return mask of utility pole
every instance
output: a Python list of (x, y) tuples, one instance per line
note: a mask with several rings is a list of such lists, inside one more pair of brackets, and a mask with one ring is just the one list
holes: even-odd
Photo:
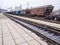
[(20, 5), (20, 9), (22, 9), (22, 5)]
[(29, 3), (27, 3), (27, 9), (29, 9)]
[(10, 7), (10, 8), (12, 12), (12, 7)]

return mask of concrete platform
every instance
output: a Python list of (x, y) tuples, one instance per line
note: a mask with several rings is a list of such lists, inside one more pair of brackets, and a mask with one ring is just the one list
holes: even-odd
[(35, 34), (22, 26), (19, 24), (18, 24), (15, 22), (11, 20), (5, 16), (1, 13), (0, 16), (0, 45), (48, 45), (44, 40), (40, 40), (42, 39), (40, 38)]

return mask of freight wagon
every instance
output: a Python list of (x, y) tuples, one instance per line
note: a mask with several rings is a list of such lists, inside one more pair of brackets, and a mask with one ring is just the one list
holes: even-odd
[(30, 9), (30, 15), (35, 16), (45, 16), (50, 15), (54, 7), (51, 5), (46, 5), (48, 6), (37, 7), (39, 8), (34, 8)]
[[(54, 7), (51, 5), (45, 5), (47, 6), (38, 7), (38, 8), (26, 9), (20, 10), (20, 14), (19, 12), (18, 15), (22, 15), (29, 16), (45, 16), (50, 15)], [(10, 12), (7, 13), (16, 14), (16, 11), (12, 11)]]

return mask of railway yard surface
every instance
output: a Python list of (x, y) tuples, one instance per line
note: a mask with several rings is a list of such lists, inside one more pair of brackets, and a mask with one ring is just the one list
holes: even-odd
[(49, 45), (43, 40), (42, 40), (35, 34), (22, 26), (11, 20), (7, 17), (2, 14), (0, 14), (0, 45)]
[[(38, 35), (39, 37), (43, 38), (43, 40), (45, 40), (49, 45), (60, 45), (60, 27), (57, 26), (60, 26), (60, 24), (57, 24), (57, 23), (52, 23), (53, 22), (43, 21), (43, 20), (36, 20), (36, 19), (28, 18), (28, 17), (17, 16), (17, 15), (4, 14), (9, 18), (12, 20), (18, 23), (18, 24), (21, 24), (23, 26)], [(41, 24), (43, 24), (41, 25)], [(42, 26), (42, 27), (41, 26)]]

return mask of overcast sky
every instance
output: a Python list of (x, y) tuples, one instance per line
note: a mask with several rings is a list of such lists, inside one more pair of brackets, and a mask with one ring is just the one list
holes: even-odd
[(29, 3), (29, 8), (34, 7), (42, 6), (45, 5), (49, 5), (49, 4), (54, 6), (54, 8), (55, 10), (60, 9), (60, 0), (0, 0), (0, 7), (6, 9), (12, 6), (14, 9), (14, 7), (22, 5), (22, 8), (27, 8), (27, 3)]

